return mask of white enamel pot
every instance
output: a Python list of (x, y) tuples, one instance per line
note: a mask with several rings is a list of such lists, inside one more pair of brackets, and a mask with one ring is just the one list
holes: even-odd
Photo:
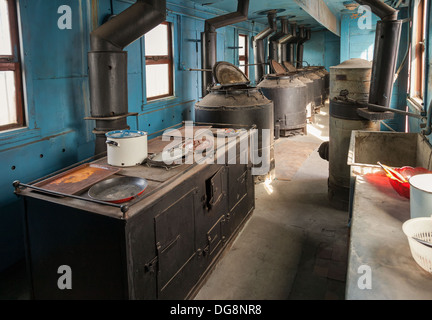
[(411, 218), (427, 217), (431, 217), (432, 213), (432, 174), (421, 174), (413, 176), (409, 179), (410, 187), (410, 214)]
[(147, 133), (142, 131), (124, 130), (119, 131), (113, 131), (106, 133), (107, 155), (107, 161), (109, 165), (123, 167), (127, 167), (139, 165), (148, 157), (148, 148)]

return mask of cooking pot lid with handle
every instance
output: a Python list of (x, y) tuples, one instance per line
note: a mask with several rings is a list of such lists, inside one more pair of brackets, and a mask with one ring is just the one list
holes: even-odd
[(113, 131), (106, 133), (106, 137), (108, 138), (119, 139), (130, 138), (134, 138), (144, 136), (148, 134), (146, 132), (130, 130), (119, 130), (117, 131)]
[(228, 62), (222, 61), (223, 62), (218, 62), (214, 65), (213, 70), (213, 74), (217, 83), (218, 83), (222, 86), (228, 86), (239, 85), (250, 84), (250, 80), (248, 78), (239, 68)]

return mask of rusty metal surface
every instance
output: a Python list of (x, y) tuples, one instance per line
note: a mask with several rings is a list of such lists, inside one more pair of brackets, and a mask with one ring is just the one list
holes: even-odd
[(196, 136), (197, 135), (198, 136), (206, 132), (208, 133), (212, 126), (199, 126), (195, 125), (193, 126), (184, 126), (180, 128), (172, 130), (167, 130), (164, 134), (164, 135), (169, 137), (186, 138), (192, 138)]
[(287, 73), (287, 69), (286, 69), (280, 64), (277, 61), (273, 60), (270, 63), (272, 68), (276, 74), (282, 74)]
[[(148, 145), (148, 153), (150, 154), (154, 154), (162, 152), (169, 144), (173, 142), (173, 140), (163, 141), (162, 137), (159, 137), (149, 140)], [(179, 139), (177, 144), (181, 144), (182, 142), (183, 141)]]
[(251, 82), (244, 73), (237, 67), (229, 63), (223, 61), (216, 64), (213, 69), (213, 72), (216, 82), (222, 85), (244, 84), (248, 84)]
[(76, 194), (94, 184), (120, 171), (120, 168), (113, 167), (109, 165), (100, 166), (102, 165), (83, 164), (77, 167), (37, 183), (34, 186), (49, 190), (67, 194)]

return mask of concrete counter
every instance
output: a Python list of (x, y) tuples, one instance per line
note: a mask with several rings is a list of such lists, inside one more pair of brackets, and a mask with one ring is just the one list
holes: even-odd
[(361, 175), (356, 177), (352, 208), (351, 232), (347, 274), (346, 295), (346, 300), (427, 300), (432, 299), (432, 275), (422, 269), (414, 260), (411, 254), (407, 238), (402, 230), (402, 224), (410, 219), (409, 200), (398, 195), (393, 189), (385, 176), (379, 170), (368, 174)]

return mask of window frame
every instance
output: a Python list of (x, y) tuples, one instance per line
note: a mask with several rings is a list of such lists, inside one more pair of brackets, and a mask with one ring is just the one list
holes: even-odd
[[(249, 68), (247, 65), (249, 62), (249, 50), (248, 35), (239, 33), (238, 36), (240, 40), (240, 36), (241, 37), (244, 37), (245, 41), (245, 55), (240, 55), (240, 52), (239, 55), (239, 65), (243, 65), (242, 64), (246, 65), (245, 68), (245, 74), (248, 78), (249, 76)], [(240, 41), (239, 42), (239, 47), (240, 45)]]
[(12, 123), (4, 125), (0, 125), (0, 132), (12, 129), (26, 127), (23, 93), (23, 84), (21, 60), (21, 52), (19, 35), (18, 16), (16, 0), (6, 0), (8, 9), (9, 24), (12, 53), (11, 55), (0, 55), (0, 71), (14, 71), (15, 87), (15, 93), (16, 109), (17, 123)]
[(425, 97), (426, 79), (426, 71), (425, 73), (426, 65), (426, 48), (425, 44), (427, 32), (426, 28), (427, 24), (427, 13), (428, 9), (426, 0), (419, 0), (415, 5), (413, 9), (414, 10), (412, 30), (412, 41), (410, 59), (411, 60), (409, 74), (410, 79), (409, 84), (409, 93), (410, 99), (422, 108), (423, 101)]
[[(159, 55), (153, 56), (149, 56), (145, 55), (145, 66), (149, 65), (168, 64), (168, 70), (169, 92), (166, 94), (149, 97), (146, 91), (146, 99), (148, 102), (160, 99), (174, 96), (174, 69), (173, 46), (173, 37), (172, 24), (167, 21), (160, 23), (167, 26), (167, 30), (168, 34), (167, 36), (168, 40), (167, 46), (168, 44), (168, 55), (161, 56)], [(146, 82), (147, 80), (147, 74), (146, 76)]]

